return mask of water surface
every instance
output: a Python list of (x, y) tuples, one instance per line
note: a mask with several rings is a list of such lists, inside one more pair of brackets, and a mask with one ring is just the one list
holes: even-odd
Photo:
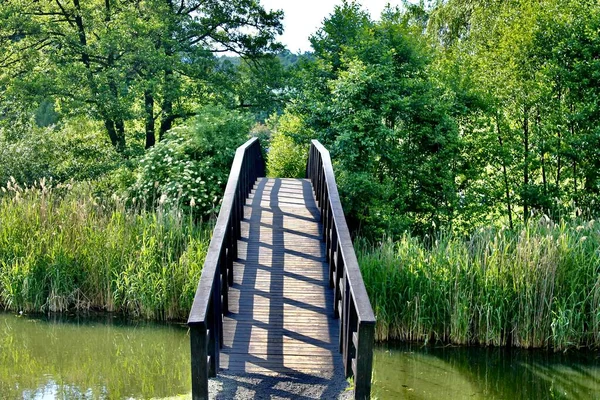
[[(98, 318), (49, 318), (0, 314), (0, 399), (128, 399), (172, 397), (190, 392), (189, 338), (185, 326), (121, 321), (109, 316)], [(428, 347), (390, 344), (376, 347), (374, 356), (373, 395), (379, 399), (499, 399), (585, 399), (600, 400), (600, 351), (588, 351), (561, 353), (469, 347)]]
[(176, 325), (162, 325), (143, 322), (132, 322), (120, 321), (110, 316), (99, 318), (55, 318), (20, 316), (0, 313), (0, 399), (89, 399), (162, 398), (188, 393), (191, 386), (190, 382), (189, 339), (186, 328)]
[(377, 347), (374, 356), (374, 375), (373, 394), (379, 399), (504, 399), (600, 399), (600, 351), (574, 351), (566, 353), (555, 353), (539, 350), (533, 351), (523, 350), (471, 347), (431, 347), (391, 344)]

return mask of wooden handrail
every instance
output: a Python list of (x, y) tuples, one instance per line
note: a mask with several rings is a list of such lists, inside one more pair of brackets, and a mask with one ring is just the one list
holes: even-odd
[(340, 318), (340, 352), (342, 353), (346, 377), (354, 376), (355, 392), (355, 399), (370, 399), (375, 318), (361, 274), (339, 196), (329, 152), (316, 140), (312, 140), (310, 148), (306, 174), (312, 183), (318, 205), (320, 209), (323, 227), (323, 235), (326, 245), (326, 255), (329, 266), (329, 284), (334, 290), (334, 318)]
[(265, 175), (265, 166), (258, 139), (253, 137), (237, 149), (228, 180), (220, 210), (189, 316), (188, 325), (190, 329), (192, 384), (192, 399), (208, 399), (208, 378), (216, 376), (219, 366), (219, 355), (223, 337), (223, 321), (222, 316), (228, 312), (228, 289), (233, 283), (233, 263), (237, 256), (237, 240), (240, 236), (240, 222), (243, 218), (244, 204), (257, 178)]

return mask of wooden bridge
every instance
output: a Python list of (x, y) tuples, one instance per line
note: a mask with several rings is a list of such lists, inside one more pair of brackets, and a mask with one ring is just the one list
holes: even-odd
[(329, 153), (319, 142), (313, 141), (310, 148), (306, 179), (276, 179), (264, 178), (265, 167), (258, 139), (254, 138), (237, 149), (220, 211), (188, 321), (191, 339), (192, 399), (208, 399), (208, 379), (223, 370), (233, 373), (254, 373), (267, 375), (330, 376), (338, 368), (343, 368), (346, 377), (354, 377), (354, 398), (369, 399), (371, 386), (372, 352), (375, 319), (364, 285), (340, 202)]

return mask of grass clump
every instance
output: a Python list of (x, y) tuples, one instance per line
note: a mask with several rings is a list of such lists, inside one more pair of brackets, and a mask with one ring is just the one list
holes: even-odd
[(438, 233), (436, 237), (421, 240), (406, 234), (396, 241), (386, 239), (375, 246), (362, 239), (356, 242), (357, 252), (366, 286), (378, 320), (376, 331), (376, 340), (439, 341), (460, 344), (473, 344), (530, 348), (551, 348), (558, 350), (576, 347), (600, 347), (600, 223), (593, 221), (574, 221), (557, 224), (544, 217), (515, 230), (488, 228), (478, 230), (467, 239), (445, 232)]
[(210, 238), (210, 227), (197, 225), (176, 208), (165, 211), (159, 208), (156, 212), (145, 211), (145, 207), (125, 208), (125, 201), (116, 197), (103, 200), (94, 197), (91, 185), (85, 184), (52, 186), (43, 181), (30, 187), (21, 187), (13, 181), (3, 188), (0, 197), (0, 306), (11, 310), (29, 312), (62, 312), (70, 310), (99, 310), (119, 312), (130, 316), (161, 319), (182, 319), (188, 316)]

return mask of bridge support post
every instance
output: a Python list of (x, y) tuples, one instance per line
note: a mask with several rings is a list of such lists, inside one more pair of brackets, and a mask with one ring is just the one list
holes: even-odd
[(374, 329), (375, 325), (373, 324), (359, 323), (357, 334), (356, 364), (356, 368), (354, 380), (355, 384), (355, 399), (370, 399), (373, 353)]
[(207, 348), (207, 328), (205, 324), (195, 324), (190, 326), (191, 358), (191, 366), (192, 400), (208, 400), (208, 377)]

